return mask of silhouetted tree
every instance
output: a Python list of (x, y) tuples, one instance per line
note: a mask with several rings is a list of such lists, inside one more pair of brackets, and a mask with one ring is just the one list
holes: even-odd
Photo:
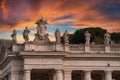
[(116, 43), (120, 43), (120, 32), (116, 33), (118, 32), (114, 32), (112, 33), (111, 34), (111, 40), (115, 42)]
[(86, 28), (78, 30), (75, 31), (73, 35), (72, 33), (69, 38), (70, 42), (70, 44), (74, 44), (85, 43), (85, 38), (84, 34), (87, 30), (91, 35), (91, 41), (89, 42), (95, 42), (97, 44), (103, 44), (104, 42), (104, 34), (105, 34), (107, 30), (97, 27), (95, 28), (89, 27), (91, 28)]

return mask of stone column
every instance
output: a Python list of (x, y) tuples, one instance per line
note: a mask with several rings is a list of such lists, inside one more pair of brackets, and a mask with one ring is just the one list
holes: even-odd
[(11, 71), (10, 74), (10, 80), (20, 80), (19, 77), (20, 79), (19, 72), (20, 71)]
[(53, 80), (56, 80), (56, 72), (54, 72), (53, 75)]
[(63, 71), (61, 70), (56, 70), (56, 80), (63, 80)]
[(65, 70), (64, 73), (64, 80), (72, 80), (72, 70)]
[(48, 75), (49, 76), (49, 80), (54, 80), (53, 75), (54, 74), (50, 72)]
[(11, 80), (11, 75), (9, 73), (8, 78), (8, 80)]
[(92, 80), (91, 77), (91, 71), (84, 71), (84, 80)]
[(112, 80), (112, 71), (105, 71), (105, 80)]
[(31, 70), (24, 70), (24, 80), (31, 80)]

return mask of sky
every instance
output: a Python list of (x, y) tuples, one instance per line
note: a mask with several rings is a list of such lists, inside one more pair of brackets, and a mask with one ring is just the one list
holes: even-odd
[(27, 26), (31, 31), (30, 35), (30, 39), (31, 41), (34, 37), (35, 32), (36, 34), (36, 26), (35, 21), (41, 17), (43, 17), (47, 19), (49, 24), (47, 26), (48, 28), (47, 32), (49, 33), (51, 40), (54, 40), (54, 34), (53, 34), (57, 27), (58, 28), (59, 28), (62, 34), (66, 29), (70, 33), (74, 32), (75, 30), (84, 28), (89, 27), (100, 27), (109, 31), (110, 32), (120, 32), (120, 0), (0, 0), (0, 39), (11, 39), (10, 35), (12, 34), (12, 30), (15, 29), (17, 30), (17, 40), (19, 41), (23, 41), (22, 33), (25, 27)]

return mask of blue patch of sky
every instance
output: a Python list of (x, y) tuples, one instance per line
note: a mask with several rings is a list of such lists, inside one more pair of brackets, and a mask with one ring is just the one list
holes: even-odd
[(20, 34), (24, 31), (20, 29), (21, 30), (17, 30), (17, 34)]
[(0, 35), (1, 33), (0, 38), (3, 39), (11, 39), (11, 37), (12, 31), (0, 31)]
[[(49, 33), (50, 32), (54, 32), (57, 28), (62, 32), (64, 32), (66, 30), (69, 32), (74, 32), (74, 31), (78, 29), (76, 28), (71, 28), (71, 26), (75, 23), (71, 22), (68, 21), (68, 22), (59, 23), (55, 24), (48, 24), (47, 27), (47, 32)], [(10, 35), (12, 34), (12, 30), (8, 31), (1, 31), (0, 34), (4, 34), (2, 35), (0, 35), (1, 38), (8, 39), (9, 38), (10, 40), (11, 36)], [(34, 27), (29, 27), (30, 32), (31, 30), (30, 35), (34, 35), (36, 32), (31, 32), (35, 30), (36, 31), (36, 26), (32, 26)], [(21, 29), (16, 30), (18, 35), (21, 35), (22, 37), (22, 34), (25, 28), (21, 28)]]
[(75, 32), (74, 31), (78, 29), (76, 28), (71, 28), (71, 26), (75, 23), (71, 22), (64, 22), (62, 23), (52, 24), (48, 24), (47, 27), (48, 31), (47, 29), (47, 32), (54, 32), (57, 28), (62, 32), (64, 32), (66, 30), (71, 32)]

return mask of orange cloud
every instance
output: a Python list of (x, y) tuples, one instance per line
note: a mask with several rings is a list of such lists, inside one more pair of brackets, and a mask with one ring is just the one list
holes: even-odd
[(3, 18), (4, 19), (6, 20), (8, 17), (8, 12), (6, 4), (6, 0), (2, 0), (0, 4), (0, 8), (2, 12)]
[[(113, 31), (120, 32), (119, 25), (120, 27), (120, 22), (119, 24), (120, 19), (120, 15), (118, 15), (116, 14), (119, 13), (120, 13), (119, 11), (114, 11), (114, 9), (115, 7), (112, 6), (116, 6), (116, 9), (118, 9), (119, 5), (117, 4), (120, 4), (120, 0), (110, 0), (112, 1), (106, 0), (90, 0), (92, 1), (84, 0), (75, 0), (77, 1), (69, 0), (32, 0), (23, 0), (25, 1), (18, 0), (14, 0), (16, 1), (16, 5), (14, 1), (14, 7), (12, 4), (13, 1), (11, 0), (10, 1), (6, 0), (2, 0), (1, 5), (1, 11), (4, 13), (3, 18), (6, 19), (8, 18), (8, 20), (4, 21), (3, 19), (4, 25), (3, 24), (0, 26), (4, 26), (6, 27), (1, 27), (1, 30), (11, 29), (15, 28), (17, 29), (22, 28), (26, 26), (35, 26), (34, 21), (35, 23), (35, 20), (42, 16), (43, 17), (47, 18), (49, 23), (52, 24), (62, 23), (67, 22), (71, 22), (74, 24), (69, 27), (79, 28), (92, 27), (90, 26), (94, 27), (98, 26), (108, 30), (112, 32)], [(64, 17), (62, 16), (69, 15), (70, 15), (71, 14), (75, 16), (69, 17)], [(9, 11), (13, 12), (7, 16), (8, 11), (11, 12)], [(56, 19), (60, 17), (63, 17), (58, 20)], [(114, 12), (113, 12), (109, 10), (113, 10)], [(85, 25), (80, 25), (80, 24), (84, 24)], [(115, 15), (117, 15), (117, 16), (115, 18)], [(12, 18), (10, 17), (13, 16)], [(7, 7), (6, 5), (7, 3)], [(18, 1), (20, 2), (17, 2)], [(23, 6), (25, 7), (22, 7)], [(14, 17), (16, 18), (13, 18)]]

